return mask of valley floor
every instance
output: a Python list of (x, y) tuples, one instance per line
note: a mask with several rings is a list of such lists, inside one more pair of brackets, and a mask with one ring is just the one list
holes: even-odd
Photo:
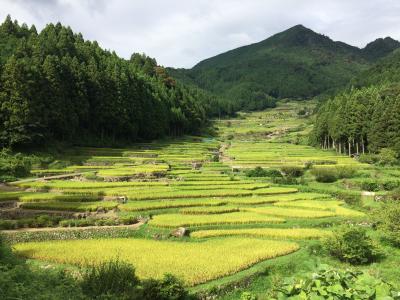
[[(330, 236), (334, 228), (345, 223), (364, 224), (372, 236), (378, 240), (378, 234), (369, 226), (372, 209), (380, 205), (374, 198), (384, 196), (388, 192), (380, 188), (364, 197), (360, 203), (354, 201), (372, 181), (383, 186), (389, 182), (396, 184), (400, 170), (396, 168), (382, 168), (360, 163), (355, 159), (308, 146), (307, 136), (312, 128), (310, 115), (316, 103), (310, 102), (280, 102), (277, 108), (261, 112), (241, 113), (234, 119), (215, 120), (216, 137), (192, 137), (139, 144), (129, 149), (83, 148), (66, 149), (58, 163), (33, 170), (34, 178), (13, 183), (14, 189), (0, 191), (1, 217), (0, 225), (5, 236), (19, 255), (32, 259), (33, 264), (82, 266), (118, 257), (133, 263), (140, 278), (161, 278), (165, 272), (177, 275), (196, 293), (213, 293), (222, 299), (239, 299), (242, 291), (252, 291), (262, 299), (267, 299), (265, 291), (275, 286), (285, 278), (313, 271), (320, 264), (349, 267), (317, 252), (318, 241)], [(377, 263), (359, 268), (379, 276), (400, 289), (399, 251), (385, 244), (384, 251), (390, 254)], [(331, 183), (320, 183), (315, 180), (311, 169), (351, 167), (356, 175)], [(269, 171), (261, 177), (251, 175), (257, 166)], [(46, 227), (45, 230), (14, 230), (20, 227)], [(176, 230), (179, 226), (185, 228), (185, 234), (181, 238)], [(86, 230), (62, 230), (70, 227), (86, 227)], [(142, 226), (118, 226), (138, 223)], [(300, 170), (302, 174), (288, 174)]]

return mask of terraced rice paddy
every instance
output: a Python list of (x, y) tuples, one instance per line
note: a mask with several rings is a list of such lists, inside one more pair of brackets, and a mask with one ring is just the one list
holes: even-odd
[(260, 261), (291, 253), (300, 248), (296, 243), (283, 241), (275, 241), (245, 238), (228, 238), (198, 242), (191, 242), (159, 241), (139, 239), (115, 239), (60, 241), (29, 243), (15, 245), (16, 251), (34, 258), (61, 263), (83, 265), (88, 262), (95, 263), (117, 257), (133, 264), (136, 268), (137, 275), (143, 278), (161, 278), (164, 273), (172, 273), (177, 276), (184, 279), (187, 284), (194, 285), (224, 276), (232, 274), (249, 267)]
[[(68, 149), (65, 154), (65, 160), (75, 162), (61, 168), (36, 169), (34, 173), (38, 176), (82, 172), (82, 175), (70, 178), (20, 182), (16, 184), (21, 190), (0, 193), (0, 201), (17, 201), (23, 211), (40, 211), (44, 212), (65, 211), (87, 213), (92, 218), (100, 217), (138, 216), (150, 217), (143, 234), (149, 239), (132, 238), (128, 239), (50, 241), (14, 245), (18, 252), (28, 257), (61, 263), (83, 264), (104, 261), (116, 256), (134, 264), (139, 276), (160, 278), (165, 273), (172, 273), (182, 278), (191, 286), (235, 273), (250, 267), (260, 261), (288, 254), (299, 249), (299, 245), (287, 240), (302, 240), (301, 245), (308, 240), (329, 236), (330, 232), (318, 226), (320, 220), (363, 218), (364, 214), (353, 209), (334, 197), (337, 187), (311, 182), (304, 187), (280, 184), (267, 177), (263, 178), (246, 177), (244, 170), (258, 166), (278, 169), (283, 166), (329, 166), (348, 165), (362, 167), (355, 159), (303, 145), (302, 139), (310, 129), (306, 121), (295, 117), (296, 104), (286, 103), (273, 110), (249, 114), (243, 113), (241, 118), (217, 121), (219, 137), (213, 138), (187, 137), (173, 141), (162, 141), (138, 144), (128, 149), (84, 148)], [(191, 235), (183, 240), (173, 240), (165, 233), (184, 226), (189, 229)], [(154, 231), (156, 236), (166, 240), (161, 241), (152, 240)]]

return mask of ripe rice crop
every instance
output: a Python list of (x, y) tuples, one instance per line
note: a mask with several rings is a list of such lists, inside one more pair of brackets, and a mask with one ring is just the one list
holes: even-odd
[(256, 228), (254, 229), (226, 229), (208, 230), (204, 230), (196, 231), (190, 234), (191, 237), (198, 238), (216, 237), (223, 236), (235, 236), (258, 237), (276, 238), (283, 239), (316, 239), (328, 236), (332, 233), (329, 231), (319, 229), (307, 228)]
[(28, 203), (29, 202), (46, 202), (50, 201), (65, 202), (87, 202), (99, 200), (99, 196), (89, 195), (68, 195), (57, 193), (34, 193), (36, 194), (32, 194), (19, 197), (19, 201)]
[(82, 266), (89, 263), (95, 264), (117, 258), (133, 264), (140, 278), (160, 278), (166, 273), (170, 273), (183, 279), (187, 285), (191, 286), (235, 273), (264, 260), (292, 253), (300, 248), (296, 243), (280, 241), (245, 238), (226, 238), (208, 240), (201, 242), (190, 242), (160, 241), (140, 239), (106, 239), (32, 242), (13, 245), (18, 254), (26, 257), (64, 264), (73, 264)]
[(227, 206), (218, 206), (214, 207), (197, 207), (187, 208), (179, 210), (179, 213), (184, 214), (194, 215), (211, 214), (219, 214), (226, 213), (239, 212), (239, 208), (235, 207)]
[(316, 200), (299, 200), (301, 201), (286, 202), (282, 202), (274, 203), (275, 206), (293, 207), (306, 208), (316, 209), (327, 210), (335, 209), (338, 205), (339, 206), (343, 204), (343, 202), (335, 200), (324, 201), (324, 200), (320, 201)]
[(21, 203), (21, 207), (25, 209), (48, 210), (71, 211), (85, 212), (86, 211), (97, 211), (100, 207), (106, 210), (110, 210), (118, 206), (118, 203), (114, 202), (104, 201), (99, 201), (97, 202), (86, 202), (82, 203), (78, 202), (50, 202), (28, 203)]
[(128, 201), (128, 203), (119, 205), (119, 209), (126, 211), (141, 211), (158, 209), (175, 208), (185, 207), (206, 206), (214, 206), (226, 204), (227, 202), (222, 199), (205, 199), (201, 198), (201, 199), (195, 198), (197, 199), (187, 199), (165, 200), (141, 201)]
[(169, 168), (170, 167), (166, 164), (147, 164), (143, 165), (128, 167), (124, 167), (112, 169), (107, 169), (101, 170), (98, 172), (98, 176), (104, 177), (108, 177), (129, 176), (139, 174), (150, 174), (158, 172), (166, 172)]
[(283, 217), (300, 218), (316, 218), (331, 217), (336, 215), (335, 213), (330, 211), (314, 210), (299, 209), (291, 208), (287, 208), (272, 206), (265, 206), (267, 207), (248, 208), (244, 209), (247, 211), (262, 214), (277, 216)]
[(148, 223), (155, 226), (170, 228), (183, 226), (184, 227), (210, 225), (238, 224), (270, 223), (282, 223), (286, 221), (281, 218), (266, 216), (260, 214), (249, 212), (234, 212), (232, 213), (221, 214), (199, 215), (166, 214), (158, 215), (154, 216), (152, 220)]

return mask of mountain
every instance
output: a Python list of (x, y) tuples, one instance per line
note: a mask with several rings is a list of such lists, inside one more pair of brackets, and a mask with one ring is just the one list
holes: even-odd
[(385, 37), (387, 38), (380, 38), (368, 44), (367, 45), (362, 51), (364, 55), (365, 58), (371, 61), (375, 61), (381, 58), (386, 56), (392, 52), (396, 49), (400, 47), (400, 42), (389, 37)]
[(362, 72), (356, 77), (352, 81), (352, 85), (356, 87), (361, 87), (373, 85), (377, 85), (387, 83), (400, 83), (400, 49), (397, 49), (383, 58), (379, 60), (373, 65), (368, 69)]
[(171, 69), (169, 73), (187, 83), (195, 84), (204, 89), (212, 92), (231, 101), (237, 109), (247, 108), (248, 103), (252, 103), (268, 97), (281, 98), (309, 98), (327, 92), (333, 91), (346, 85), (352, 78), (368, 68), (376, 60), (398, 46), (396, 41), (388, 38), (371, 43), (364, 49), (360, 49), (341, 42), (336, 42), (301, 25), (300, 24), (260, 42), (235, 49), (200, 62), (191, 69)]

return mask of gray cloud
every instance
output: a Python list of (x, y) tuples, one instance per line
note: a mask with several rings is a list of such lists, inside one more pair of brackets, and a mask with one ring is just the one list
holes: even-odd
[(190, 67), (201, 60), (236, 47), (259, 41), (297, 24), (302, 24), (335, 40), (340, 40), (362, 48), (367, 43), (379, 37), (391, 36), (400, 40), (400, 1), (394, 0), (247, 0), (124, 0), (0, 0), (0, 18), (5, 18), (8, 13), (20, 22), (35, 24), (39, 30), (49, 22), (59, 22), (72, 27), (74, 31), (82, 32), (85, 38), (98, 41), (103, 48), (114, 50), (123, 57), (129, 57), (132, 52), (143, 52), (156, 58), (162, 65), (178, 67)]

